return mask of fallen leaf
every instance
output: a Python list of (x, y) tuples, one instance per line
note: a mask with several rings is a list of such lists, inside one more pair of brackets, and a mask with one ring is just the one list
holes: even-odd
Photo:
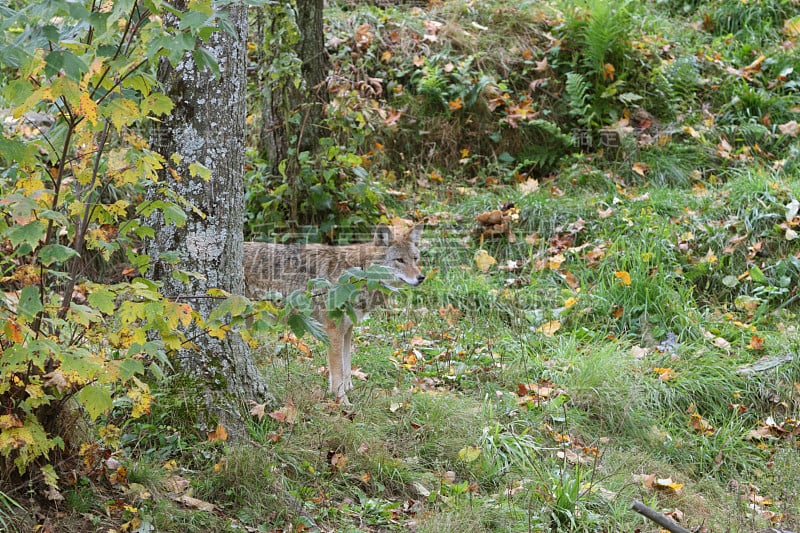
[(267, 403), (259, 404), (253, 400), (249, 400), (249, 405), (250, 403), (251, 408), (249, 413), (253, 416), (257, 417), (259, 421), (266, 415), (265, 410)]
[(567, 271), (562, 273), (565, 282), (571, 289), (576, 290), (580, 287), (580, 282), (577, 277), (570, 272)]
[(539, 183), (537, 179), (530, 178), (523, 182), (518, 185), (519, 190), (523, 196), (537, 191), (539, 190)]
[(638, 345), (632, 346), (630, 351), (631, 355), (634, 359), (640, 359), (644, 358), (647, 354), (648, 350)]
[(549, 258), (547, 264), (549, 269), (554, 270), (559, 269), (561, 265), (566, 259), (564, 255), (559, 253)]
[(701, 136), (700, 135), (693, 127), (689, 126), (684, 126), (683, 129), (684, 133), (686, 133), (689, 135), (694, 138), (698, 138)]
[(428, 489), (423, 485), (419, 482), (413, 482), (412, 485), (417, 492), (419, 494), (425, 498), (427, 498), (430, 494), (431, 493), (429, 489)]
[(209, 442), (214, 442), (220, 440), (225, 442), (228, 438), (227, 430), (222, 424), (218, 424), (215, 430), (207, 433)]
[(215, 506), (211, 503), (200, 500), (185, 494), (173, 499), (178, 502), (186, 506), (191, 508), (209, 512), (213, 512), (215, 510)]
[(472, 462), (476, 460), (480, 455), (482, 450), (481, 447), (474, 446), (470, 446), (461, 449), (458, 453), (459, 459), (466, 463)]
[(793, 120), (783, 124), (779, 125), (778, 124), (778, 128), (783, 135), (787, 135), (792, 137), (796, 137), (800, 129), (797, 121)]
[(459, 97), (454, 100), (449, 101), (448, 104), (450, 110), (453, 111), (459, 110), (463, 108), (463, 103), (461, 97)]
[(631, 284), (631, 277), (629, 273), (625, 271), (615, 271), (614, 276), (625, 286), (630, 286)]
[(709, 435), (713, 434), (715, 430), (711, 424), (698, 413), (694, 413), (690, 415), (689, 426), (699, 433)]
[(766, 55), (761, 54), (752, 62), (741, 70), (748, 73), (757, 72), (761, 70), (761, 65), (766, 58)]
[(481, 213), (475, 217), (477, 221), (481, 224), (485, 226), (492, 226), (503, 222), (503, 211), (499, 209), (488, 211)]
[(659, 379), (663, 381), (668, 381), (675, 378), (675, 373), (673, 369), (668, 367), (664, 368), (660, 367), (655, 367), (652, 371), (659, 375)]
[(561, 324), (559, 320), (554, 320), (545, 323), (539, 326), (536, 331), (548, 337), (553, 337), (555, 333), (561, 328)]
[(476, 264), (478, 268), (481, 272), (488, 272), (492, 266), (497, 263), (496, 259), (484, 250), (478, 250), (474, 257)]
[(568, 449), (565, 449), (556, 453), (558, 459), (567, 461), (571, 464), (576, 465), (582, 464), (581, 465), (591, 464), (593, 462), (590, 458), (580, 455), (572, 450)]
[(657, 476), (654, 474), (633, 474), (633, 480), (636, 482), (641, 483), (644, 487), (649, 488), (654, 488)]
[(614, 211), (611, 207), (608, 207), (602, 210), (599, 206), (597, 210), (598, 214), (598, 217), (602, 219), (608, 218), (609, 217), (613, 215)]
[(649, 169), (649, 167), (647, 164), (640, 162), (635, 162), (631, 167), (633, 171), (643, 177), (644, 177)]
[(672, 478), (660, 478), (655, 480), (653, 484), (653, 488), (661, 490), (670, 490), (677, 493), (681, 489), (683, 488), (684, 484), (673, 482)]
[(345, 471), (348, 459), (346, 455), (338, 452), (330, 453), (329, 460), (329, 464), (331, 465), (332, 469), (340, 473)]
[(749, 344), (747, 345), (747, 349), (758, 351), (765, 349), (764, 344), (765, 339), (757, 335), (753, 335), (750, 340)]
[(64, 497), (56, 487), (52, 486), (48, 486), (44, 494), (46, 498), (50, 501), (59, 502), (64, 500)]
[(270, 417), (280, 422), (284, 422), (290, 424), (290, 425), (295, 423), (298, 416), (298, 412), (291, 399), (287, 399), (284, 406), (268, 414)]
[(791, 39), (796, 38), (800, 36), (800, 16), (796, 16), (790, 19), (786, 19), (783, 26), (783, 30), (787, 37)]

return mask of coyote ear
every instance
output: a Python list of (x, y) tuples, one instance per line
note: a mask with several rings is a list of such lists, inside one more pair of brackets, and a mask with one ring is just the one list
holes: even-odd
[(414, 226), (408, 233), (408, 239), (416, 245), (418, 245), (420, 241), (424, 227), (424, 223), (419, 223)]
[(390, 246), (393, 240), (393, 234), (392, 229), (388, 226), (384, 224), (379, 224), (376, 228), (374, 235), (374, 244), (377, 246), (383, 246), (387, 247)]

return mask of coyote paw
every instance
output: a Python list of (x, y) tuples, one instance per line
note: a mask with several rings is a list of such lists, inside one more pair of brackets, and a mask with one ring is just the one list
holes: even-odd
[(347, 398), (346, 394), (342, 394), (341, 396), (337, 397), (337, 403), (341, 406), (350, 406), (352, 405), (348, 398)]

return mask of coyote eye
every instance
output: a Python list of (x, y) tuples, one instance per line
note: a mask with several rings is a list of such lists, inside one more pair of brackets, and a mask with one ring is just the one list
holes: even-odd
[(405, 264), (405, 260), (402, 258), (397, 258), (396, 261), (401, 264)]

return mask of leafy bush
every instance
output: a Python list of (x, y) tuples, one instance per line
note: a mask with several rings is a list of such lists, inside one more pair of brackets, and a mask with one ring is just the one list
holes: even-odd
[[(0, 173), (0, 247), (0, 324), (0, 399), (5, 408), (0, 420), (0, 453), (17, 471), (1, 473), (4, 478), (40, 472), (52, 491), (58, 488), (58, 475), (52, 464), (63, 453), (72, 453), (90, 436), (81, 422), (83, 411), (95, 422), (117, 402), (127, 403), (134, 418), (148, 412), (152, 398), (143, 374), (159, 376), (169, 363), (165, 354), (185, 342), (179, 327), (195, 320), (190, 306), (167, 300), (159, 292), (159, 285), (141, 277), (150, 259), (139, 251), (139, 239), (154, 233), (144, 219), (155, 210), (161, 210), (167, 222), (181, 224), (185, 221), (184, 202), (158, 183), (157, 172), (168, 165), (161, 156), (149, 150), (141, 132), (149, 119), (170, 112), (173, 103), (154, 90), (153, 61), (161, 55), (175, 61), (192, 49), (196, 63), (214, 68), (206, 52), (194, 49), (195, 37), (211, 30), (212, 18), (189, 11), (183, 20), (184, 32), (160, 25), (165, 12), (154, 12), (135, 2), (131, 5), (96, 6), (91, 11), (73, 2), (59, 1), (13, 9), (5, 6), (0, 51), (4, 75), (9, 77), (5, 98), (17, 127), (0, 135), (0, 156), (6, 165)], [(157, 198), (143, 198), (146, 186), (158, 191)]]

